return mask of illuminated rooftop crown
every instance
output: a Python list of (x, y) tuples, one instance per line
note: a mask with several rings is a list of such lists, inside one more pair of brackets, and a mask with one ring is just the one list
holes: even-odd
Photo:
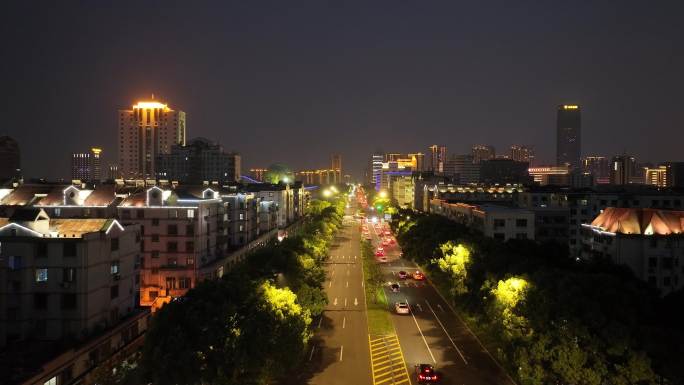
[(134, 104), (133, 109), (157, 109), (170, 110), (167, 104), (160, 103), (155, 101), (139, 101), (135, 106)]

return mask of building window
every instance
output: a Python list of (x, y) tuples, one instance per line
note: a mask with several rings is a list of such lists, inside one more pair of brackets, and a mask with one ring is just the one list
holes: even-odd
[(655, 238), (651, 238), (649, 241), (649, 247), (652, 248), (656, 248), (657, 246), (657, 239)]
[(157, 243), (155, 242), (159, 242), (159, 235), (157, 234), (152, 234), (151, 239), (151, 241)]
[(187, 212), (187, 217), (190, 218), (194, 218), (194, 210), (190, 209), (188, 209)]
[(501, 227), (505, 227), (505, 220), (503, 219), (494, 219), (494, 223), (493, 223), (495, 228)]
[(168, 242), (167, 245), (167, 252), (177, 252), (178, 250), (178, 246), (177, 242)]
[(118, 285), (114, 285), (110, 287), (110, 299), (114, 299), (118, 297), (119, 293), (119, 287)]
[(186, 264), (187, 265), (191, 266), (194, 265), (194, 257), (187, 257)]
[(8, 259), (8, 266), (10, 270), (17, 270), (21, 268), (22, 266), (22, 257), (20, 256), (9, 256)]
[(37, 268), (35, 271), (35, 281), (38, 282), (46, 282), (48, 279), (48, 269), (46, 268)]
[(187, 277), (183, 277), (179, 278), (179, 288), (182, 289), (190, 289), (191, 287), (191, 278)]
[(242, 213), (239, 214), (239, 219), (242, 220), (244, 220), (244, 214)]
[(671, 284), (671, 277), (669, 276), (665, 276), (663, 279), (663, 285), (666, 286), (670, 286)]
[(144, 210), (140, 209), (138, 210), (136, 210), (136, 218), (139, 219), (144, 219)]
[(51, 378), (47, 381), (45, 381), (43, 385), (57, 385), (57, 378), (56, 376)]
[(76, 308), (77, 306), (77, 298), (76, 294), (72, 293), (66, 293), (61, 295), (61, 309), (66, 310), (72, 310)]
[(157, 250), (155, 250), (151, 252), (151, 257), (154, 258), (158, 258), (159, 256), (159, 251)]
[(239, 225), (239, 230), (241, 233), (244, 229), (244, 226), (243, 225)]
[(75, 282), (76, 276), (76, 269), (71, 267), (66, 267), (68, 268), (63, 268), (63, 282)]
[(188, 224), (186, 228), (186, 235), (191, 236), (193, 236), (195, 232), (194, 229), (194, 225), (192, 224)]
[(172, 218), (178, 218), (178, 210), (169, 210), (169, 217)]
[(110, 244), (111, 251), (118, 251), (119, 249), (119, 239), (117, 238), (112, 238)]
[(649, 267), (650, 268), (656, 268), (657, 266), (657, 258), (655, 257), (649, 257), (648, 261)]
[(174, 277), (166, 277), (166, 288), (169, 289), (176, 289), (176, 278)]
[(74, 257), (77, 255), (76, 244), (75, 242), (67, 242), (63, 243), (63, 256), (68, 257)]
[(187, 241), (186, 244), (186, 252), (194, 252), (194, 241)]
[(41, 242), (40, 242), (36, 244), (36, 257), (47, 257), (48, 255), (47, 243)]
[(527, 227), (527, 219), (516, 219), (516, 227)]
[(149, 299), (149, 300), (153, 301), (154, 300), (158, 297), (158, 291), (150, 291), (148, 295)]
[(158, 226), (159, 224), (159, 218), (153, 218), (152, 221), (152, 226)]
[(169, 257), (167, 261), (168, 265), (171, 266), (177, 266), (177, 258), (175, 257)]
[(178, 235), (178, 226), (175, 224), (169, 224), (167, 230), (168, 235)]
[(517, 233), (516, 235), (516, 239), (523, 240), (527, 239), (527, 234), (525, 233)]
[(45, 293), (34, 293), (34, 308), (37, 309), (46, 309), (47, 307), (47, 294)]
[(119, 274), (119, 262), (118, 260), (116, 261), (112, 261), (110, 265), (110, 272), (112, 275)]
[(493, 236), (494, 239), (501, 240), (505, 240), (505, 234), (503, 233), (494, 233)]

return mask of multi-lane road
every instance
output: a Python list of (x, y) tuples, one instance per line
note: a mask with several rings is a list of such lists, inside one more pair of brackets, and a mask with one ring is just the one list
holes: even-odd
[[(326, 267), (328, 280), (324, 283), (330, 302), (321, 318), (315, 320), (315, 335), (308, 354), (308, 383), (320, 385), (349, 384), (370, 385), (417, 384), (413, 371), (416, 364), (423, 363), (433, 364), (442, 375), (441, 384), (515, 384), (432, 285), (428, 281), (400, 280), (396, 274), (400, 271), (413, 272), (418, 269), (414, 264), (401, 258), (399, 245), (385, 247), (389, 262), (381, 264), (383, 273), (388, 283), (386, 293), (395, 333), (384, 336), (369, 335), (366, 316), (360, 243), (360, 224), (347, 216), (343, 228), (338, 235), (330, 252), (330, 258)], [(394, 302), (408, 301), (412, 310), (410, 315), (399, 315), (394, 312)], [(376, 247), (382, 239), (373, 226), (368, 224), (373, 243)], [(400, 291), (396, 293), (389, 291), (389, 282), (400, 282)]]

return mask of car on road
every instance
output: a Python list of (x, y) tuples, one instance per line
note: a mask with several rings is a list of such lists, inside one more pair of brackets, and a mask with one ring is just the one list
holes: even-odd
[(428, 364), (419, 364), (415, 366), (416, 379), (419, 384), (426, 384), (435, 383), (439, 381), (439, 376), (432, 365)]
[(408, 277), (408, 273), (405, 271), (399, 271), (397, 274), (398, 278), (401, 279), (407, 279)]
[(394, 245), (396, 242), (394, 238), (390, 238), (389, 241), (390, 244)]
[(417, 271), (413, 273), (413, 279), (419, 281), (425, 280), (425, 276), (422, 272), (418, 271)]
[(390, 244), (390, 242), (389, 241), (385, 239), (385, 240), (382, 241), (382, 245), (385, 246), (389, 246)]
[(386, 256), (382, 255), (377, 258), (380, 263), (386, 263), (388, 262), (388, 258)]
[(376, 249), (375, 256), (378, 257), (384, 257), (385, 255), (384, 250), (380, 249), (378, 249), (377, 251)]
[(395, 312), (398, 314), (409, 314), (410, 312), (410, 307), (408, 303), (406, 302), (398, 302), (396, 303), (395, 304)]
[(390, 286), (391, 291), (394, 292), (399, 292), (400, 290), (400, 285), (397, 283), (391, 283)]

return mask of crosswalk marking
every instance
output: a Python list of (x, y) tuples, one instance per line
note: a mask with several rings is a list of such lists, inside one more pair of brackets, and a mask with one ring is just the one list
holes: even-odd
[(406, 368), (405, 362), (399, 341), (397, 335), (389, 335), (369, 336), (369, 344), (371, 360), (372, 378), (374, 385), (391, 384), (399, 384), (410, 383), (408, 371)]

